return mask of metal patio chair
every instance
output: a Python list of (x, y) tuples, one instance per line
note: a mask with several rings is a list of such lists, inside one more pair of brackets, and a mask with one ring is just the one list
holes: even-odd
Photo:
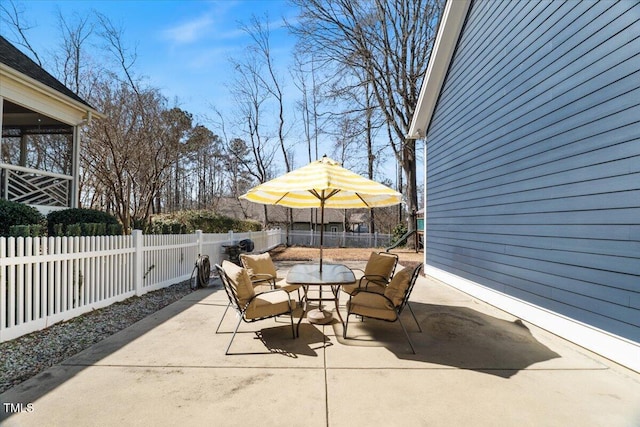
[(347, 303), (347, 314), (344, 328), (343, 337), (347, 340), (347, 332), (349, 317), (352, 314), (370, 318), (393, 322), (397, 320), (400, 324), (413, 353), (415, 354), (415, 350), (405, 327), (400, 317), (405, 307), (408, 306), (412, 316), (420, 332), (422, 332), (421, 328), (411, 308), (408, 304), (409, 298), (421, 270), (423, 264), (419, 264), (413, 271), (409, 268), (405, 268), (394, 275), (394, 277), (382, 294), (377, 292), (361, 289), (355, 290)]
[(363, 289), (383, 294), (386, 287), (392, 279), (398, 262), (398, 255), (385, 252), (372, 252), (366, 265), (364, 270), (356, 269), (351, 269), (354, 271), (361, 271), (362, 275), (357, 279), (356, 283), (342, 286), (342, 290), (351, 296), (357, 290)]
[(283, 278), (278, 276), (276, 267), (269, 253), (266, 252), (262, 254), (240, 254), (240, 260), (243, 266), (247, 271), (254, 287), (267, 284), (272, 289), (282, 289), (289, 293), (297, 290), (298, 296), (298, 301), (300, 301), (300, 285), (293, 285), (287, 284)]
[(225, 353), (227, 356), (241, 322), (250, 323), (286, 314), (290, 315), (292, 338), (296, 338), (293, 320), (293, 313), (296, 303), (290, 299), (289, 293), (282, 289), (277, 289), (256, 293), (249, 277), (247, 270), (225, 260), (220, 267), (217, 263), (215, 266), (229, 300), (227, 307), (216, 329), (217, 334), (229, 307), (233, 307), (238, 314), (239, 318)]

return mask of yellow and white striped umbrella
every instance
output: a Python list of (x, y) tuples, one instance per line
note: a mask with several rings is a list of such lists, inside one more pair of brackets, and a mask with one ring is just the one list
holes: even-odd
[[(239, 197), (256, 203), (272, 205), (279, 205), (292, 208), (321, 208), (321, 224), (324, 224), (324, 207), (338, 209), (382, 207), (395, 205), (401, 202), (401, 194), (390, 188), (345, 169), (336, 161), (324, 156), (322, 159), (255, 187)], [(323, 242), (324, 226), (320, 230), (320, 256), (319, 271), (322, 272), (323, 258)]]
[(303, 167), (255, 187), (239, 197), (256, 203), (272, 205), (278, 205), (294, 208), (330, 208), (343, 209), (380, 207), (396, 205), (401, 202), (401, 194), (384, 185), (361, 176), (344, 168), (336, 161), (324, 156), (321, 160), (315, 161)]

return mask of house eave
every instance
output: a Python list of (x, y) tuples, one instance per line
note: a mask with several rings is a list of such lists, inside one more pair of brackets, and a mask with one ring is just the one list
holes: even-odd
[(0, 63), (0, 77), (4, 80), (12, 81), (18, 85), (22, 85), (51, 100), (55, 103), (61, 103), (66, 107), (79, 112), (82, 116), (84, 120), (89, 121), (93, 118), (101, 119), (105, 116), (92, 107), (76, 100), (22, 73), (3, 63)]
[(470, 4), (472, 0), (447, 0), (427, 68), (416, 107), (406, 139), (420, 139), (424, 138), (434, 110), (461, 32)]

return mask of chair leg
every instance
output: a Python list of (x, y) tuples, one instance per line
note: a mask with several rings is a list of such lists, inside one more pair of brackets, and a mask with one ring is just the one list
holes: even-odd
[(293, 314), (293, 310), (291, 307), (290, 310), (289, 315), (290, 313), (291, 326), (293, 339), (297, 338), (296, 337), (296, 332), (294, 327)]
[(230, 303), (229, 303), (226, 308), (223, 314), (223, 315), (220, 320), (215, 332), (217, 334), (225, 316), (229, 307), (230, 307)]
[(421, 328), (413, 311), (409, 302), (407, 302), (407, 306), (409, 309), (418, 328), (419, 332), (422, 332)]
[(242, 315), (240, 315), (239, 318), (238, 322), (233, 332), (233, 334), (227, 348), (225, 352), (225, 355), (229, 355), (229, 350), (234, 339), (241, 322), (242, 322)]
[(398, 322), (399, 322), (402, 328), (411, 348), (413, 354), (416, 354), (415, 350), (412, 343), (408, 333), (400, 318), (399, 313), (397, 317), (398, 318)]
[(348, 312), (346, 317), (344, 327), (343, 334), (343, 338), (346, 339), (347, 339), (347, 332), (349, 317), (350, 313)]
[[(295, 308), (291, 307), (291, 300), (289, 297), (289, 317), (291, 320), (291, 334), (293, 337), (293, 339), (296, 339), (297, 335), (296, 334), (296, 330), (293, 326), (293, 311), (294, 309)], [(295, 303), (295, 300), (293, 305), (297, 308), (298, 308), (298, 304)]]

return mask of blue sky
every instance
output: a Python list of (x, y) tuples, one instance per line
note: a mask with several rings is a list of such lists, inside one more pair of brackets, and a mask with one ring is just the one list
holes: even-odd
[[(227, 86), (233, 77), (229, 58), (241, 58), (251, 41), (249, 37), (241, 28), (242, 23), (247, 25), (253, 14), (260, 18), (268, 14), (271, 33), (271, 52), (280, 74), (285, 80), (285, 100), (290, 111), (294, 110), (294, 104), (300, 96), (294, 87), (288, 72), (295, 40), (283, 25), (283, 18), (294, 21), (298, 12), (285, 0), (128, 0), (108, 0), (100, 1), (78, 0), (17, 0), (16, 4), (25, 11), (24, 17), (32, 28), (26, 35), (39, 53), (58, 48), (61, 41), (58, 17), (58, 10), (72, 23), (76, 21), (74, 14), (85, 18), (93, 9), (103, 14), (124, 30), (124, 41), (128, 47), (136, 49), (137, 59), (134, 69), (137, 76), (146, 76), (148, 85), (159, 88), (173, 106), (175, 98), (179, 107), (193, 114), (197, 122), (208, 126), (216, 133), (220, 132), (207, 118), (214, 118), (213, 105), (226, 116), (233, 115), (233, 106)], [(295, 146), (294, 168), (307, 163), (306, 147), (292, 131), (287, 144)], [(389, 161), (382, 164), (382, 175), (396, 182), (396, 165), (388, 151)], [(323, 141), (318, 154), (332, 155), (332, 141)], [(365, 173), (364, 164), (344, 164), (360, 173)], [(0, 29), (1, 33), (11, 40), (11, 36), (6, 29)]]
[(115, 0), (103, 1), (69, 0), (63, 1), (25, 0), (16, 2), (25, 9), (27, 22), (33, 27), (27, 34), (39, 53), (54, 48), (60, 40), (57, 15), (59, 9), (72, 23), (74, 12), (83, 17), (95, 10), (110, 18), (114, 24), (124, 29), (125, 43), (137, 51), (137, 60), (134, 69), (137, 74), (146, 76), (150, 85), (160, 88), (171, 101), (176, 97), (181, 108), (198, 116), (211, 115), (211, 103), (223, 108), (229, 93), (225, 86), (231, 79), (229, 58), (241, 56), (250, 39), (240, 28), (242, 23), (247, 24), (253, 13), (260, 18), (268, 13), (274, 55), (284, 74), (295, 41), (282, 26), (283, 18), (294, 19), (297, 13), (285, 1), (271, 0), (249, 0), (121, 1)]

